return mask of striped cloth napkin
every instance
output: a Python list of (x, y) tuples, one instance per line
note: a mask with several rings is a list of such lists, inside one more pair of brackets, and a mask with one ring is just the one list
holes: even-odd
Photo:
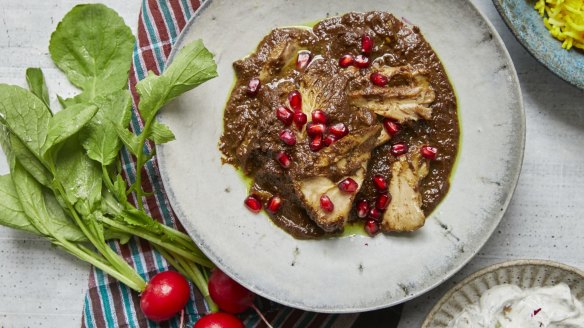
[[(133, 113), (131, 128), (136, 132), (141, 130), (143, 125), (136, 109), (137, 100), (136, 83), (147, 75), (148, 70), (158, 74), (164, 70), (167, 59), (178, 36), (204, 0), (143, 0), (142, 7), (138, 20), (138, 33), (133, 55), (133, 61), (129, 76), (129, 87), (133, 96)], [(180, 318), (176, 318), (167, 322), (158, 324), (146, 319), (140, 310), (139, 295), (94, 267), (89, 276), (89, 289), (86, 295), (83, 312), (82, 327), (87, 328), (148, 327), (168, 327), (179, 328)], [(289, 308), (258, 298), (258, 306), (274, 327), (349, 327), (354, 324), (361, 326), (359, 316), (354, 314), (341, 315), (312, 313)], [(182, 228), (170, 205), (160, 179), (157, 161), (154, 157), (143, 169), (144, 189), (153, 193), (145, 201), (145, 208), (152, 217), (170, 226)], [(152, 249), (147, 242), (134, 237), (126, 246), (112, 241), (110, 245), (128, 261), (147, 281), (158, 272), (166, 270), (169, 266), (162, 256)], [(192, 284), (191, 297), (184, 314), (185, 327), (192, 327), (196, 320), (207, 312), (207, 307), (202, 296)], [(123, 176), (129, 184), (135, 181), (135, 160), (127, 150), (121, 150)], [(247, 327), (266, 327), (252, 310), (240, 316)], [(129, 200), (135, 204), (136, 200), (133, 194)], [(153, 144), (149, 144), (146, 149), (151, 152)], [(393, 316), (399, 317), (399, 313), (394, 310)], [(388, 321), (384, 320), (384, 326), (388, 327)]]

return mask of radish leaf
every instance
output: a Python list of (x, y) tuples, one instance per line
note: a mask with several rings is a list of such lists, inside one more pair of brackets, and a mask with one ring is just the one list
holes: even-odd
[(114, 162), (117, 157), (122, 144), (118, 136), (116, 127), (124, 129), (128, 126), (131, 119), (131, 96), (127, 90), (120, 90), (116, 92), (105, 96), (100, 96), (95, 99), (94, 103), (99, 109), (88, 125), (83, 128), (81, 133), (82, 143), (90, 158), (106, 166)]
[(129, 70), (131, 63), (134, 39), (130, 29), (126, 26), (122, 18), (113, 10), (101, 4), (77, 5), (63, 18), (51, 36), (49, 51), (54, 62), (67, 76), (70, 82), (84, 91), (80, 98), (84, 100), (90, 100), (99, 94), (110, 93), (126, 87)]
[(0, 123), (21, 140), (29, 150), (35, 154), (39, 159), (46, 139), (51, 116), (44, 103), (32, 93), (20, 87), (3, 84), (0, 84)]
[(50, 108), (50, 103), (48, 93), (48, 91), (42, 70), (39, 68), (28, 68), (26, 71), (26, 77), (27, 83), (29, 87), (29, 90), (43, 102), (47, 108)]
[(81, 104), (77, 104), (66, 108), (58, 112), (50, 119), (47, 136), (45, 143), (42, 150), (43, 155), (54, 146), (75, 134), (89, 122), (97, 112), (98, 108), (93, 105)]

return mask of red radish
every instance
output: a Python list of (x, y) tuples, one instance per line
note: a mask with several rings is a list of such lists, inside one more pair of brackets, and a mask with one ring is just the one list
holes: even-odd
[(293, 112), (289, 109), (283, 106), (279, 106), (276, 110), (276, 115), (279, 121), (280, 120), (285, 126), (289, 126), (292, 123), (293, 119)]
[(382, 212), (378, 209), (374, 207), (372, 208), (371, 208), (368, 214), (368, 218), (375, 221), (379, 221), (381, 217)]
[(423, 146), (422, 148), (421, 146), (420, 152), (424, 158), (431, 160), (432, 160), (436, 159), (438, 151), (439, 150), (435, 147), (429, 146)]
[(306, 114), (300, 111), (296, 111), (293, 115), (293, 120), (298, 130), (302, 130), (307, 121), (307, 118)]
[(354, 58), (352, 55), (348, 54), (343, 56), (339, 59), (339, 66), (343, 68), (345, 68), (351, 66), (354, 62)]
[(354, 66), (358, 67), (359, 68), (365, 68), (369, 67), (369, 59), (367, 56), (359, 55), (355, 57), (354, 62)]
[(334, 135), (330, 134), (323, 139), (323, 141), (324, 145), (328, 147), (329, 146), (334, 143), (337, 139)]
[(376, 175), (372, 177), (373, 182), (375, 187), (378, 192), (385, 192), (387, 189), (388, 188), (387, 181), (383, 176), (379, 175)]
[(381, 194), (377, 196), (376, 201), (376, 208), (380, 210), (385, 210), (391, 201), (391, 198), (389, 194)]
[(372, 236), (376, 235), (379, 231), (379, 223), (373, 220), (367, 220), (364, 227), (366, 232), (371, 236)]
[(279, 137), (282, 142), (287, 145), (292, 146), (296, 144), (296, 137), (294, 133), (290, 130), (289, 129), (285, 129), (280, 132)]
[(143, 312), (148, 319), (158, 322), (170, 319), (182, 310), (188, 302), (190, 295), (190, 289), (189, 284), (185, 278), (179, 273), (174, 271), (165, 271), (157, 274), (149, 281), (145, 289), (140, 296), (140, 306)]
[(219, 312), (211, 313), (206, 315), (201, 318), (194, 324), (193, 328), (244, 328), (242, 321), (237, 317), (231, 314)]
[(320, 150), (324, 147), (323, 139), (322, 135), (316, 135), (310, 140), (309, 147), (312, 150), (310, 151), (316, 152)]
[(249, 210), (255, 213), (259, 213), (262, 207), (261, 202), (257, 196), (255, 195), (250, 195), (245, 199), (244, 204)]
[(256, 96), (261, 86), (261, 81), (257, 78), (253, 78), (249, 81), (248, 86), (246, 91), (249, 96)]
[(398, 123), (386, 118), (386, 119), (383, 120), (383, 125), (385, 129), (385, 130), (390, 136), (394, 136), (396, 134), (401, 130), (401, 125)]
[(317, 109), (318, 110), (314, 110), (311, 114), (313, 124), (314, 123), (327, 124), (327, 116), (325, 112), (321, 110)]
[(338, 185), (339, 189), (344, 192), (351, 193), (355, 192), (358, 188), (358, 184), (354, 179), (350, 178), (345, 178), (345, 179), (341, 181)]
[(408, 152), (408, 146), (404, 143), (395, 143), (397, 144), (393, 144), (390, 149), (390, 153), (395, 156), (400, 156)]
[(278, 212), (282, 205), (283, 201), (279, 196), (274, 196), (269, 199), (267, 204), (266, 206), (266, 210), (272, 213), (274, 213)]
[(278, 152), (275, 157), (276, 159), (280, 164), (283, 168), (289, 168), (291, 164), (291, 160), (288, 154), (282, 151), (280, 152)]
[(255, 294), (245, 288), (217, 268), (215, 268), (210, 275), (208, 285), (209, 292), (212, 299), (220, 309), (226, 312), (234, 314), (242, 313), (250, 307), (252, 307), (255, 298)]
[(329, 132), (339, 139), (349, 134), (349, 130), (347, 126), (343, 123), (338, 123), (329, 127)]
[(388, 78), (384, 75), (378, 72), (375, 72), (370, 75), (370, 81), (375, 85), (381, 87), (385, 87), (388, 83)]
[(326, 212), (333, 212), (334, 208), (334, 204), (326, 194), (322, 194), (320, 198), (320, 207)]
[(311, 122), (307, 124), (306, 128), (306, 132), (309, 137), (322, 136), (324, 133), (326, 129), (325, 125), (320, 123), (315, 123)]
[(369, 212), (369, 206), (367, 200), (362, 200), (357, 203), (357, 215), (358, 217), (363, 219), (363, 218), (367, 217), (367, 216)]
[(371, 36), (364, 34), (361, 38), (361, 52), (365, 54), (369, 54), (372, 52), (374, 44), (374, 42)]
[(310, 51), (300, 51), (297, 56), (296, 67), (297, 70), (303, 70), (307, 67), (310, 62), (312, 58)]
[(299, 91), (295, 90), (291, 92), (290, 92), (288, 96), (289, 103), (291, 108), (295, 111), (301, 111), (302, 109), (302, 97)]

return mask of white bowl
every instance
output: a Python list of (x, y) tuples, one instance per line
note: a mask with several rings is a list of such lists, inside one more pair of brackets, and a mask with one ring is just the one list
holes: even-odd
[(580, 301), (584, 301), (584, 271), (556, 262), (541, 260), (516, 260), (492, 265), (473, 274), (449, 290), (434, 306), (426, 318), (422, 326), (424, 328), (436, 328), (447, 327), (450, 321), (468, 305), (478, 302), (484, 292), (494, 286), (504, 284), (512, 284), (522, 288), (527, 288), (553, 286), (562, 283), (568, 284), (572, 292)]

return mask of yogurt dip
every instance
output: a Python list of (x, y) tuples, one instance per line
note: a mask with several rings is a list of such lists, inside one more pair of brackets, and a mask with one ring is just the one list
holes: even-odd
[(546, 327), (553, 328), (579, 328), (584, 327), (584, 303), (578, 300), (571, 292), (569, 286), (563, 283), (550, 287), (541, 287), (526, 289), (522, 289), (514, 285), (496, 285), (485, 292), (477, 303), (465, 307), (462, 312), (449, 323), (448, 328), (484, 327), (489, 328), (542, 328)]

